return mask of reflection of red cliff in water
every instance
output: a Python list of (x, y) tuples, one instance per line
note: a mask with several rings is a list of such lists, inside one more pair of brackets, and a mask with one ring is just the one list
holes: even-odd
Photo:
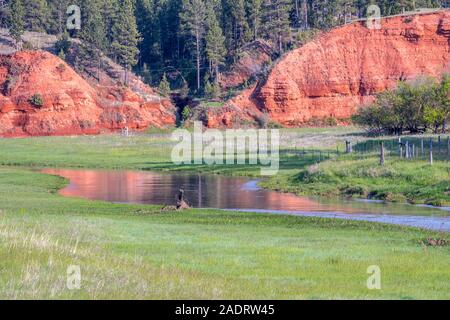
[[(186, 197), (190, 204), (195, 207), (227, 209), (255, 209), (316, 212), (329, 210), (329, 207), (309, 198), (300, 197), (290, 194), (285, 194), (256, 188), (256, 182), (249, 181), (245, 178), (238, 178), (217, 176), (178, 174), (161, 174), (149, 172), (127, 171), (107, 171), (47, 169), (45, 173), (63, 176), (71, 181), (70, 185), (60, 192), (64, 196), (85, 198), (89, 199), (123, 203), (175, 205), (175, 197), (181, 187), (185, 190)], [(343, 212), (356, 212), (356, 210), (342, 207)], [(337, 210), (335, 205), (332, 210)]]

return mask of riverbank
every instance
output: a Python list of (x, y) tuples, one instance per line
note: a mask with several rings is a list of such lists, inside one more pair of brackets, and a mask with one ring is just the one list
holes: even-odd
[(376, 156), (360, 159), (350, 156), (327, 161), (307, 167), (294, 174), (282, 174), (261, 182), (261, 186), (267, 188), (284, 192), (290, 192), (299, 195), (313, 195), (326, 198), (341, 197), (353, 199), (368, 199), (402, 203), (421, 204), (444, 207), (450, 206), (450, 162), (436, 162), (432, 167), (427, 161), (408, 161), (396, 159), (389, 159), (384, 167), (379, 165), (379, 160)]
[[(442, 206), (450, 206), (450, 162), (436, 160), (433, 167), (424, 160), (405, 161), (388, 157), (384, 168), (380, 166), (378, 156), (374, 154), (349, 156), (343, 155), (344, 141), (353, 141), (354, 145), (370, 140), (355, 128), (326, 128), (324, 129), (305, 129), (283, 130), (281, 136), (280, 171), (278, 175), (261, 183), (262, 187), (302, 195), (327, 197), (366, 198), (391, 202), (404, 202)], [(243, 165), (199, 166), (185, 165), (177, 166), (171, 161), (170, 156), (174, 145), (168, 133), (160, 133), (127, 137), (116, 135), (67, 137), (48, 137), (21, 139), (0, 139), (0, 165), (30, 167), (50, 167), (106, 169), (127, 169), (157, 171), (184, 171), (254, 177), (260, 177), (260, 169), (256, 166)]]
[[(246, 213), (235, 213), (211, 210), (192, 210), (184, 212), (162, 212), (160, 207), (112, 204), (103, 202), (64, 198), (56, 192), (68, 182), (63, 179), (18, 168), (2, 167), (0, 171), (0, 287), (0, 297), (7, 299), (27, 298), (80, 299), (196, 299), (448, 299), (448, 281), (450, 277), (450, 247), (433, 247), (427, 245), (426, 239), (446, 236), (434, 232), (381, 224), (331, 219), (305, 218)], [(382, 272), (382, 290), (367, 290), (367, 267), (378, 264)], [(66, 272), (69, 265), (81, 266), (81, 290), (68, 290), (66, 286)]]

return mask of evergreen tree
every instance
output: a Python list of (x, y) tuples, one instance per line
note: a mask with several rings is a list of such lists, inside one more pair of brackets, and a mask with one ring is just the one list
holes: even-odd
[(182, 30), (192, 39), (192, 44), (194, 48), (194, 52), (196, 57), (197, 83), (197, 90), (200, 91), (201, 87), (201, 67), (203, 48), (203, 43), (205, 30), (206, 10), (205, 4), (203, 0), (183, 0), (183, 10), (180, 14)]
[(229, 23), (229, 33), (231, 37), (230, 42), (229, 40), (230, 49), (236, 51), (250, 40), (251, 40), (252, 36), (247, 19), (245, 5), (245, 0), (226, 0), (227, 3), (229, 16), (228, 15)]
[(117, 18), (112, 28), (112, 38), (113, 40), (112, 45), (113, 53), (120, 64), (126, 69), (125, 80), (125, 84), (128, 84), (128, 71), (137, 64), (137, 56), (139, 53), (138, 45), (140, 41), (140, 36), (137, 27), (136, 18), (134, 14), (134, 9), (132, 0), (122, 0), (121, 5), (118, 9)]
[(159, 88), (159, 93), (165, 97), (169, 97), (171, 91), (170, 84), (167, 79), (166, 74), (164, 73), (161, 81), (158, 88)]
[(257, 40), (260, 35), (259, 31), (260, 31), (262, 19), (262, 0), (251, 0), (247, 3), (249, 3), (249, 8), (248, 8), (250, 24), (252, 30), (253, 40)]
[(50, 32), (56, 34), (61, 35), (66, 31), (66, 12), (69, 5), (69, 0), (47, 0), (48, 4), (48, 12), (49, 18), (46, 24), (46, 29)]
[(280, 54), (284, 51), (285, 44), (289, 41), (290, 35), (290, 16), (291, 4), (290, 0), (264, 0), (263, 4), (264, 12), (264, 27), (265, 33), (267, 38), (272, 40), (277, 47)]
[(11, 0), (10, 5), (10, 25), (9, 30), (10, 34), (17, 44), (21, 41), (21, 37), (23, 34), (25, 29), (24, 22), (24, 18), (25, 14), (23, 5), (22, 0)]
[(10, 0), (0, 0), (0, 27), (7, 27), (10, 17), (9, 3), (7, 2)]
[(219, 67), (225, 62), (226, 49), (224, 44), (225, 40), (222, 30), (217, 19), (217, 17), (213, 7), (211, 5), (208, 9), (207, 17), (208, 27), (208, 31), (206, 37), (206, 52), (207, 58), (210, 64), (210, 73), (214, 78), (217, 85), (219, 78)]
[(46, 0), (24, 0), (25, 14), (25, 26), (26, 30), (38, 32), (45, 32), (47, 24), (48, 18), (48, 9)]
[(86, 65), (86, 62), (90, 62), (89, 66), (96, 69), (97, 73), (97, 78), (99, 81), (99, 72), (101, 68), (101, 63), (102, 53), (106, 47), (106, 31), (102, 16), (98, 14), (100, 11), (100, 2), (97, 0), (85, 0), (82, 7), (83, 17), (83, 26), (78, 34), (78, 36), (82, 41), (79, 54), (78, 59), (83, 60), (83, 65)]

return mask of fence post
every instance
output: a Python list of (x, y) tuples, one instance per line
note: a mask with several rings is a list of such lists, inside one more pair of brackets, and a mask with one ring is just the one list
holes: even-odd
[(447, 139), (447, 157), (450, 161), (450, 136), (448, 136)]
[(442, 154), (441, 153), (441, 137), (439, 134), (438, 139), (438, 155)]
[(385, 155), (384, 142), (381, 142), (381, 148), (380, 163), (381, 166), (385, 166)]
[(431, 165), (433, 165), (434, 160), (433, 157), (433, 141), (434, 140), (430, 139), (430, 155), (429, 160)]
[(413, 144), (412, 147), (412, 159), (416, 158), (415, 157), (415, 144)]
[(409, 159), (410, 157), (409, 151), (410, 151), (409, 143), (410, 142), (406, 141), (405, 146), (406, 151), (405, 149), (406, 154), (405, 155), (406, 159)]
[(346, 141), (346, 153), (349, 154), (353, 152), (352, 144), (351, 141)]
[(421, 153), (422, 159), (424, 156), (424, 141), (425, 140), (421, 139)]

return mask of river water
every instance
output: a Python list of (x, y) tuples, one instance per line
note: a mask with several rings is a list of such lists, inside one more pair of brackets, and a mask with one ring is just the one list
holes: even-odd
[(160, 173), (140, 171), (84, 170), (46, 169), (45, 173), (61, 176), (70, 180), (70, 184), (59, 192), (64, 196), (107, 201), (117, 203), (171, 205), (176, 204), (176, 195), (181, 188), (185, 191), (186, 197), (190, 205), (196, 208), (212, 208), (241, 211), (245, 211), (320, 217), (372, 221), (419, 227), (442, 231), (450, 232), (450, 208), (433, 208), (422, 206), (415, 206), (404, 204), (388, 204), (380, 202), (345, 200), (330, 200), (309, 198), (262, 189), (258, 187), (258, 181), (240, 177), (229, 177), (214, 175), (200, 175), (180, 173)]

